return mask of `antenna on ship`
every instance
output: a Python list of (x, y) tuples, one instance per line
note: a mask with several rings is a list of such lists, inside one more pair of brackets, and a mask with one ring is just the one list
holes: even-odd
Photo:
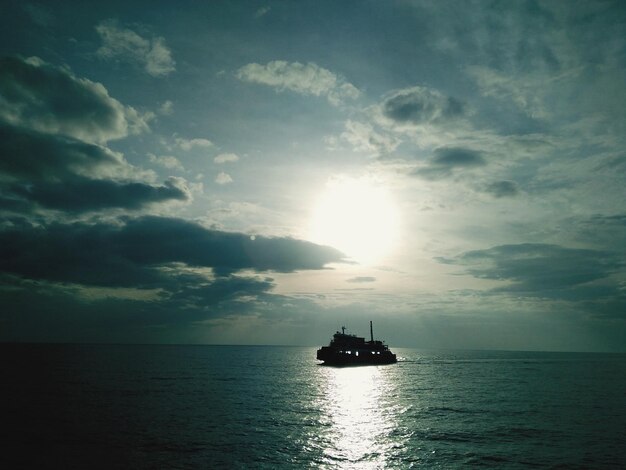
[(345, 334), (345, 326), (340, 327), (342, 328), (342, 334)]
[(371, 340), (372, 344), (374, 342), (373, 331), (372, 321), (370, 321), (370, 330)]

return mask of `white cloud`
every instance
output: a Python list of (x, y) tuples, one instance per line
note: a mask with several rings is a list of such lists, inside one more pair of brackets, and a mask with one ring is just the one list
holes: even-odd
[(222, 185), (228, 184), (233, 182), (233, 181), (232, 177), (228, 174), (224, 172), (221, 172), (216, 176), (215, 181), (216, 183)]
[[(503, 73), (488, 67), (480, 66), (471, 66), (466, 69), (469, 76), (475, 80), (481, 91), (484, 96), (488, 96), (503, 100), (509, 99), (514, 102), (516, 106), (523, 110), (529, 115), (536, 118), (546, 117), (548, 113), (544, 104), (544, 98), (543, 93), (540, 93), (541, 88), (538, 84), (539, 80), (535, 77), (514, 75), (507, 73)], [(544, 87), (548, 85), (550, 80), (545, 77), (541, 77), (544, 81)]]
[(165, 182), (165, 186), (177, 189), (185, 194), (185, 201), (189, 201), (193, 200), (192, 189), (195, 190), (197, 185), (188, 182), (188, 181), (181, 177), (170, 176)]
[(166, 100), (166, 101), (162, 103), (158, 110), (158, 114), (163, 115), (165, 116), (170, 115), (173, 113), (173, 102), (169, 100)]
[(172, 156), (157, 156), (153, 154), (147, 154), (150, 162), (169, 169), (174, 169), (182, 171), (185, 169), (182, 164), (176, 157)]
[(224, 153), (219, 155), (214, 158), (214, 162), (218, 164), (221, 164), (229, 162), (236, 162), (240, 159), (239, 158), (236, 154), (230, 153)]
[(355, 151), (360, 151), (376, 155), (387, 154), (393, 151), (399, 145), (399, 140), (389, 135), (385, 135), (375, 131), (371, 124), (348, 120), (345, 125), (346, 130), (341, 134), (341, 138), (345, 140), (351, 144)]
[(187, 139), (181, 138), (176, 138), (175, 140), (177, 145), (184, 150), (188, 151), (196, 147), (204, 148), (208, 148), (213, 146), (213, 144), (210, 140), (202, 138)]
[(255, 14), (255, 18), (259, 18), (266, 15), (266, 14), (270, 12), (271, 8), (271, 6), (267, 5), (269, 6), (265, 6), (258, 9)]
[(171, 56), (171, 52), (165, 44), (164, 38), (158, 37), (147, 39), (141, 36), (132, 30), (120, 27), (115, 20), (105, 20), (95, 27), (102, 40), (102, 46), (96, 51), (99, 57), (109, 60), (120, 60), (132, 63), (141, 67), (149, 74), (156, 77), (166, 75), (175, 70), (175, 62)]
[(313, 63), (302, 64), (298, 62), (291, 63), (284, 61), (272, 61), (264, 65), (253, 63), (248, 64), (236, 71), (236, 77), (244, 81), (270, 86), (280, 91), (289, 90), (303, 95), (326, 96), (329, 102), (334, 105), (339, 105), (344, 99), (355, 99), (360, 95), (360, 91), (353, 85), (340, 76)]

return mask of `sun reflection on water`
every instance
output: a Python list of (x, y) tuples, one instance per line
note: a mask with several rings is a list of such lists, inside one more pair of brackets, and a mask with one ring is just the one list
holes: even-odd
[(396, 426), (394, 413), (390, 413), (385, 400), (392, 388), (384, 367), (346, 367), (342, 368), (322, 367), (325, 378), (325, 401), (322, 407), (330, 427), (328, 446), (324, 451), (326, 463), (336, 468), (385, 468), (387, 455), (392, 445), (389, 435)]

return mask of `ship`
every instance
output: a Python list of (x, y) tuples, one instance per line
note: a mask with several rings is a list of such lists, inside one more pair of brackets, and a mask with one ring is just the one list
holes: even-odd
[(317, 350), (317, 359), (322, 361), (328, 365), (366, 365), (389, 364), (397, 362), (396, 355), (390, 351), (388, 347), (383, 341), (374, 340), (372, 321), (370, 321), (370, 341), (365, 341), (365, 337), (359, 337), (355, 335), (345, 333), (346, 328), (342, 325), (341, 332), (337, 331), (330, 342), (329, 346), (324, 346)]

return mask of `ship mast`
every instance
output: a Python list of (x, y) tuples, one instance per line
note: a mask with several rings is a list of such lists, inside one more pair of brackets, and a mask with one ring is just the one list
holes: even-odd
[(372, 344), (374, 342), (373, 331), (372, 321), (370, 321), (370, 330), (371, 340)]

